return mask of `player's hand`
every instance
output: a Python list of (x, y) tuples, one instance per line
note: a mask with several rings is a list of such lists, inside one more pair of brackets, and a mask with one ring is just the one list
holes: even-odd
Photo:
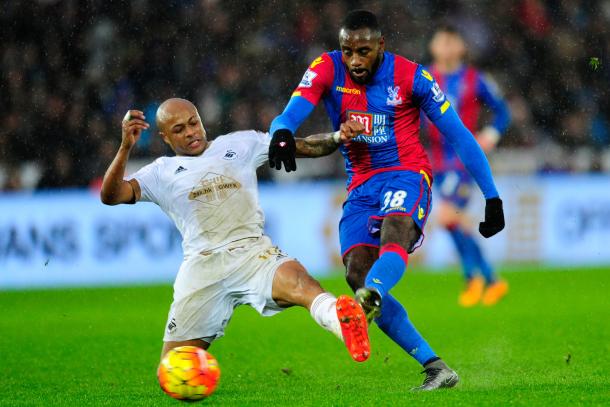
[(130, 149), (134, 146), (140, 137), (142, 132), (150, 127), (148, 123), (145, 120), (144, 112), (137, 110), (129, 110), (123, 119), (122, 124), (122, 141), (121, 145), (123, 148)]
[(494, 149), (498, 142), (501, 136), (499, 132), (495, 127), (491, 126), (485, 126), (482, 130), (478, 132), (476, 137), (477, 141), (485, 153), (489, 153)]
[(346, 143), (350, 141), (355, 137), (361, 134), (366, 130), (363, 124), (354, 120), (350, 120), (340, 124), (340, 143)]
[(286, 172), (296, 171), (296, 143), (293, 135), (291, 131), (287, 129), (279, 129), (274, 132), (269, 147), (269, 163), (271, 167), (281, 171), (283, 162)]
[(486, 200), (485, 213), (485, 220), (479, 224), (479, 233), (486, 238), (489, 238), (504, 229), (505, 223), (502, 200), (499, 197)]

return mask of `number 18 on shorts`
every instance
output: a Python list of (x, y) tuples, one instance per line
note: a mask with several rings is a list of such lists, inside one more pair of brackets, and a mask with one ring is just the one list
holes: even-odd
[(422, 233), (422, 237), (409, 251), (415, 250), (421, 243), (424, 227), (431, 208), (432, 200), (430, 190), (430, 182), (428, 177), (424, 172), (419, 173), (411, 171), (395, 171), (377, 174), (364, 183), (351, 191), (344, 205), (342, 218), (339, 226), (340, 232), (341, 248), (343, 256), (353, 248), (361, 245), (366, 246), (379, 247), (380, 241), (380, 230), (383, 219), (388, 216), (408, 216), (412, 218)]

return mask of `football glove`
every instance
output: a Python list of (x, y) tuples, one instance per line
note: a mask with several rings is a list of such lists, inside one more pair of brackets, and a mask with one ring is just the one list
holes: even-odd
[(505, 223), (502, 200), (498, 197), (495, 198), (487, 199), (485, 209), (485, 220), (479, 224), (479, 233), (486, 238), (489, 238), (504, 229)]
[(296, 171), (296, 143), (291, 131), (287, 129), (279, 129), (274, 132), (269, 147), (269, 163), (271, 167), (281, 171), (283, 162), (286, 172)]

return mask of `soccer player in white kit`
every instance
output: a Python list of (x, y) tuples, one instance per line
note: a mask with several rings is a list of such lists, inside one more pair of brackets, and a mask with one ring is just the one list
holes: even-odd
[[(192, 345), (207, 349), (213, 341), (223, 335), (235, 307), (244, 304), (250, 305), (264, 316), (270, 316), (289, 306), (298, 305), (307, 308), (317, 323), (343, 340), (354, 361), (365, 361), (370, 354), (366, 318), (360, 306), (349, 296), (335, 297), (322, 289), (319, 283), (309, 275), (301, 264), (273, 246), (269, 238), (263, 234), (264, 216), (258, 202), (256, 169), (266, 162), (270, 139), (269, 134), (250, 130), (231, 133), (209, 142), (196, 106), (186, 99), (167, 99), (158, 109), (156, 120), (160, 135), (176, 154), (172, 157), (161, 157), (129, 177), (125, 177), (125, 168), (131, 150), (144, 130), (149, 127), (142, 111), (129, 110), (122, 124), (122, 143), (104, 177), (101, 192), (101, 201), (107, 205), (126, 204), (147, 201), (157, 204), (175, 223), (182, 235), (184, 258), (174, 284), (174, 295), (165, 332), (162, 355), (174, 347)], [(340, 140), (338, 133), (311, 137), (308, 143), (300, 143), (300, 156), (317, 156), (334, 151)]]

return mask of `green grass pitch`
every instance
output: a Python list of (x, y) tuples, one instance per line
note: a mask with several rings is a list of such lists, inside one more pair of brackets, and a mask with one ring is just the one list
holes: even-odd
[[(505, 301), (492, 308), (461, 309), (455, 300), (461, 283), (458, 273), (435, 274), (408, 272), (393, 293), (406, 305), (412, 319), (439, 354), (461, 375), (461, 382), (457, 388), (430, 393), (413, 393), (408, 390), (421, 382), (420, 367), (375, 327), (371, 329), (373, 356), (363, 365), (352, 362), (346, 350), (333, 336), (317, 327), (304, 309), (292, 308), (273, 318), (263, 318), (246, 306), (238, 309), (224, 337), (216, 342), (209, 351), (219, 359), (222, 375), (216, 394), (201, 404), (226, 405), (266, 405), (270, 406), (345, 405), (357, 406), (404, 405), (610, 405), (610, 270), (598, 270), (505, 272), (512, 289)], [(179, 405), (159, 390), (155, 374), (167, 310), (171, 299), (171, 286), (0, 292), (0, 405), (131, 406)], [(338, 273), (336, 278), (323, 280), (324, 286), (336, 294), (349, 292)]]

